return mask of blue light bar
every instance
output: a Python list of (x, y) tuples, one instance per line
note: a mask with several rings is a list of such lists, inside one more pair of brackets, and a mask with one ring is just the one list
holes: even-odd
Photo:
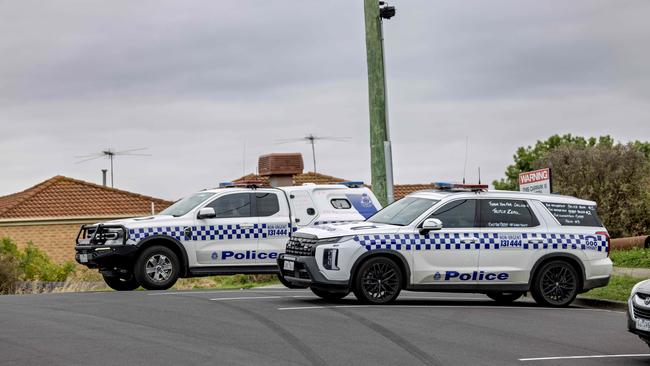
[(363, 181), (348, 181), (344, 182), (336, 183), (339, 184), (344, 185), (350, 188), (354, 188), (361, 187), (365, 184), (364, 183)]
[(232, 187), (236, 185), (232, 182), (223, 182), (219, 183), (219, 188), (221, 188)]

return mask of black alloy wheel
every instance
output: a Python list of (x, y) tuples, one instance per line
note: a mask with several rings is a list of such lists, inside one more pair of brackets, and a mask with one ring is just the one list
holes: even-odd
[(579, 276), (574, 267), (565, 261), (557, 260), (544, 264), (536, 274), (531, 293), (538, 304), (546, 306), (561, 307), (567, 306), (577, 297), (579, 282)]
[(354, 291), (355, 296), (362, 302), (372, 304), (384, 304), (389, 303), (396, 299), (401, 290), (402, 284), (402, 273), (400, 268), (393, 260), (383, 257), (376, 257), (370, 259), (362, 264), (356, 273)]

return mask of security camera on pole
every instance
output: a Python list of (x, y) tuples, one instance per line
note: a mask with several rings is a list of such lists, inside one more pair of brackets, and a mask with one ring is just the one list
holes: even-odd
[(388, 116), (383, 44), (383, 19), (391, 19), (396, 13), (395, 7), (388, 5), (386, 1), (364, 0), (366, 39), (369, 93), (370, 134), (372, 182), (372, 190), (383, 205), (393, 202), (393, 182), (392, 155), (388, 124)]

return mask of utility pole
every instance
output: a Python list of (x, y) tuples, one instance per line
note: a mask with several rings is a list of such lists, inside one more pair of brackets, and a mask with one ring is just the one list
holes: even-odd
[(386, 1), (370, 0), (364, 0), (365, 23), (369, 95), (370, 132), (372, 184), (372, 190), (383, 205), (393, 202), (393, 189), (392, 156), (387, 116), (386, 85), (383, 43), (383, 30), (382, 19), (391, 19), (395, 14), (395, 8), (387, 5)]

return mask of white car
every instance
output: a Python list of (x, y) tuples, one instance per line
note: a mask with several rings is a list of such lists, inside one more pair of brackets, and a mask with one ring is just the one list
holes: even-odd
[(628, 330), (637, 335), (650, 346), (650, 280), (646, 280), (638, 283), (632, 288), (630, 297), (628, 301), (628, 309), (627, 316)]
[(538, 303), (549, 306), (568, 306), (578, 294), (593, 288), (608, 285), (613, 263), (609, 258), (609, 235), (596, 214), (595, 202), (564, 196), (501, 191), (487, 191), (487, 186), (448, 184), (439, 184), (439, 189), (414, 193), (390, 205), (362, 223), (331, 225), (300, 229), (288, 242), (286, 252), (277, 259), (285, 281), (310, 287), (315, 294), (326, 299), (339, 299), (353, 291), (357, 298), (365, 303), (382, 304), (394, 300), (402, 290), (483, 293), (502, 303), (514, 301), (529, 291)]
[(225, 274), (278, 274), (277, 256), (284, 251), (287, 240), (295, 230), (306, 226), (363, 220), (375, 213), (381, 206), (373, 193), (360, 182), (349, 182), (343, 184), (321, 185), (308, 184), (300, 186), (274, 188), (232, 187), (206, 190), (196, 193), (177, 202), (157, 215), (82, 226), (76, 241), (76, 259), (79, 264), (99, 269), (109, 287), (118, 290), (132, 290), (140, 286), (149, 289), (166, 289), (174, 285), (178, 278)]

